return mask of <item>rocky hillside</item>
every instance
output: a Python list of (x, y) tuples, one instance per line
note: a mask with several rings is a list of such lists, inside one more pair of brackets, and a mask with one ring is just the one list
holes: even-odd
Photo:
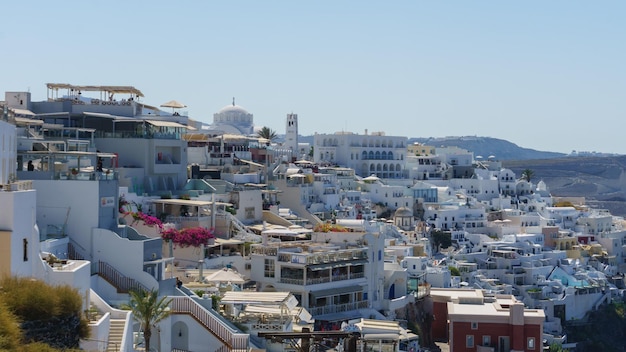
[(564, 157), (566, 154), (553, 152), (539, 151), (532, 149), (519, 147), (518, 145), (505, 140), (488, 137), (464, 136), (462, 137), (428, 138), (413, 138), (409, 139), (409, 143), (416, 142), (436, 147), (446, 146), (455, 146), (473, 152), (475, 157), (480, 156), (486, 158), (489, 156), (494, 156), (499, 160), (514, 160), (537, 159), (546, 159), (551, 158)]
[(524, 169), (530, 169), (534, 171), (534, 181), (544, 180), (553, 196), (567, 196), (586, 197), (587, 203), (594, 207), (608, 209), (615, 215), (626, 216), (626, 156), (616, 156), (614, 157), (571, 157), (547, 159), (504, 161), (503, 166), (512, 170), (519, 176)]

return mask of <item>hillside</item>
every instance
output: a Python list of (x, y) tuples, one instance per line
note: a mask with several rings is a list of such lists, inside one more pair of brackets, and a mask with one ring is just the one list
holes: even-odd
[(503, 161), (503, 167), (509, 168), (519, 176), (524, 169), (530, 169), (534, 171), (534, 181), (544, 180), (553, 196), (567, 196), (586, 197), (588, 204), (594, 207), (608, 209), (615, 215), (626, 216), (626, 156), (613, 156), (611, 157), (572, 157), (545, 159)]
[(460, 137), (428, 138), (410, 138), (409, 143), (416, 142), (436, 147), (443, 147), (455, 146), (473, 152), (475, 157), (480, 156), (486, 158), (493, 155), (499, 160), (515, 160), (538, 159), (546, 159), (566, 156), (562, 153), (542, 151), (526, 148), (522, 148), (515, 144), (505, 140), (488, 137), (462, 136)]
[(626, 351), (626, 321), (625, 304), (621, 302), (611, 304), (603, 305), (600, 309), (590, 312), (587, 318), (580, 322), (566, 322), (565, 329), (569, 342), (578, 342), (576, 351), (590, 351), (619, 352)]

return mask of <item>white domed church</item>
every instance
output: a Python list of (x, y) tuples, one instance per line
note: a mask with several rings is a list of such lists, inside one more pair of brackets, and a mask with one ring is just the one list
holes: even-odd
[(232, 134), (251, 135), (255, 133), (253, 119), (253, 115), (242, 107), (235, 104), (235, 99), (233, 98), (232, 105), (227, 105), (218, 112), (214, 114), (213, 123), (210, 127), (213, 130), (217, 130), (225, 133)]

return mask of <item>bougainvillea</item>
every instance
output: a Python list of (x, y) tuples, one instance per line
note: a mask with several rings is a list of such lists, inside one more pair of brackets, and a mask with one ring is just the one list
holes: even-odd
[(145, 225), (150, 226), (156, 226), (161, 229), (162, 229), (163, 225), (161, 221), (157, 218), (153, 216), (146, 214), (142, 212), (134, 212), (130, 211), (123, 214), (127, 215), (131, 215), (134, 221), (132, 222), (134, 223), (139, 221), (143, 221)]
[(177, 230), (173, 228), (165, 229), (161, 234), (162, 239), (166, 241), (170, 241), (176, 245), (183, 247), (187, 247), (191, 246), (196, 247), (200, 246), (202, 244), (208, 244), (210, 239), (216, 238), (214, 237), (212, 229), (208, 229), (201, 227), (195, 227), (191, 228), (185, 228), (181, 230)]

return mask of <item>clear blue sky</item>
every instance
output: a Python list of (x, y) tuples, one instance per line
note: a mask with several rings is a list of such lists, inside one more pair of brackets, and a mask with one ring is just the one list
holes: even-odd
[(300, 134), (377, 131), (408, 137), (430, 137), (474, 135), (505, 139), (527, 148), (568, 153), (573, 150), (626, 153), (625, 133), (626, 89), (626, 1), (620, 1), (218, 1), (13, 1), (3, 4), (0, 31), (3, 73), (0, 79), (0, 92), (30, 90), (35, 101), (46, 99), (45, 82), (93, 85), (131, 85), (143, 91), (146, 104), (157, 105), (173, 99), (185, 102), (190, 118), (211, 123), (213, 114), (233, 100), (254, 114), (255, 124), (284, 133), (286, 114), (293, 112), (299, 115)]

